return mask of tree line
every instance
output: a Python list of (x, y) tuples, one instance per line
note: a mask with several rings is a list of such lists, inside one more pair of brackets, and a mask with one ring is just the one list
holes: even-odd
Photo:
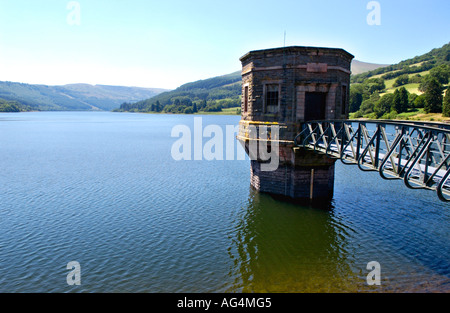
[(199, 100), (193, 101), (188, 97), (174, 97), (169, 104), (162, 104), (158, 99), (154, 102), (150, 101), (135, 103), (123, 103), (118, 110), (114, 110), (117, 112), (131, 112), (154, 113), (163, 113), (186, 114), (192, 114), (200, 112), (221, 112), (225, 108), (240, 107), (241, 103), (240, 97), (214, 100)]
[(31, 111), (32, 109), (30, 106), (24, 105), (16, 101), (9, 101), (2, 99), (0, 99), (0, 112), (20, 112)]
[(124, 103), (115, 111), (169, 113), (183, 113), (190, 114), (200, 112), (219, 112), (226, 108), (241, 106), (241, 71), (225, 75), (211, 78), (185, 84), (174, 90), (162, 93), (152, 98), (134, 103)]

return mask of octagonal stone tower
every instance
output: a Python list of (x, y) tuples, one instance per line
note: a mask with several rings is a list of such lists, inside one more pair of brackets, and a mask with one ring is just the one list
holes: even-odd
[(314, 120), (348, 119), (348, 105), (352, 55), (343, 49), (293, 46), (289, 47), (252, 51), (239, 58), (242, 64), (242, 96), (240, 129), (238, 138), (249, 154), (253, 141), (261, 141), (260, 135), (250, 136), (252, 127), (273, 126), (279, 127), (279, 137), (267, 139), (269, 152), (276, 139), (279, 162), (277, 169), (264, 171), (261, 166), (265, 161), (259, 157), (252, 157), (251, 166), (251, 186), (260, 191), (296, 199), (304, 199), (319, 200), (332, 198), (334, 185), (334, 164), (336, 160), (295, 147), (293, 140), (300, 131), (302, 122)]

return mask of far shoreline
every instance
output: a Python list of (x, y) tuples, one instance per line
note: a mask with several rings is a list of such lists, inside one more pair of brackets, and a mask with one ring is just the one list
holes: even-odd
[[(212, 115), (235, 116), (239, 116), (241, 115), (234, 112), (240, 107), (235, 107), (233, 108), (228, 108), (224, 111), (214, 112), (199, 112), (186, 114), (186, 113), (157, 112), (140, 112), (122, 111), (118, 111), (110, 110), (112, 111), (100, 110), (57, 110), (39, 111), (35, 110), (31, 111), (9, 112), (0, 112), (0, 114), (13, 114), (28, 113), (51, 112), (95, 112), (125, 113), (148, 114), (153, 114), (182, 115)], [(446, 118), (441, 116), (443, 114), (429, 114), (428, 113), (429, 117), (422, 118), (418, 118), (410, 117), (406, 118), (390, 119), (385, 121), (389, 121), (396, 122), (394, 121), (405, 122), (428, 122), (437, 124), (450, 125), (450, 118)], [(381, 119), (359, 118), (353, 118), (350, 116), (348, 120), (375, 121), (382, 121)]]

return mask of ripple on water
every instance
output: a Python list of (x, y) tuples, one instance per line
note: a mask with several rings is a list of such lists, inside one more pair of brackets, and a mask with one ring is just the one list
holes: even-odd
[[(0, 222), (0, 291), (13, 292), (287, 292), (384, 292), (449, 291), (449, 224), (450, 214), (445, 204), (437, 202), (433, 193), (409, 191), (397, 182), (385, 182), (375, 175), (336, 163), (335, 198), (328, 209), (299, 206), (278, 201), (269, 196), (257, 193), (249, 188), (249, 161), (205, 161), (175, 162), (170, 157), (172, 125), (181, 124), (192, 125), (192, 116), (170, 116), (61, 113), (65, 122), (44, 113), (25, 114), (20, 120), (0, 125), (2, 164)], [(82, 267), (82, 286), (72, 289), (66, 285), (67, 266), (68, 261), (79, 261)], [(382, 265), (382, 286), (374, 289), (366, 285), (367, 263), (376, 260)], [(239, 117), (205, 117), (204, 123), (237, 124)]]

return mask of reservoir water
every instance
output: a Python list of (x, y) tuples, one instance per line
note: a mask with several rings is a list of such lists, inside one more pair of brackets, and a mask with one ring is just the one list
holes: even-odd
[[(450, 292), (450, 204), (440, 202), (432, 191), (410, 191), (399, 181), (385, 181), (376, 173), (361, 172), (357, 168), (337, 162), (334, 199), (323, 207), (300, 206), (275, 199), (268, 195), (255, 192), (250, 186), (250, 165), (248, 160), (177, 161), (172, 158), (171, 149), (177, 138), (170, 136), (174, 125), (186, 125), (193, 129), (194, 115), (155, 115), (101, 112), (34, 112), (0, 115), (0, 292)], [(218, 125), (225, 129), (227, 125), (238, 125), (240, 116), (202, 116), (203, 126)], [(66, 279), (70, 271), (66, 266), (71, 260), (80, 263), (81, 285), (68, 285)], [(366, 267), (371, 260), (380, 263), (381, 285), (368, 285), (367, 277), (372, 270)]]

